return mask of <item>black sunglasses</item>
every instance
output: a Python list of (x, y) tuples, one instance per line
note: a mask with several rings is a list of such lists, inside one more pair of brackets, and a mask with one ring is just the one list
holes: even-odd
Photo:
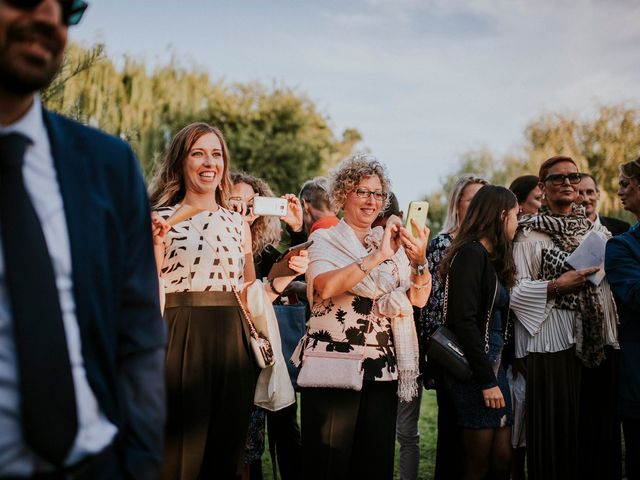
[[(77, 25), (80, 21), (89, 4), (81, 0), (58, 0), (62, 9), (62, 19), (64, 24), (68, 26)], [(38, 6), (43, 0), (5, 0), (5, 3), (9, 4), (11, 7), (22, 10), (32, 10)]]
[(551, 174), (546, 177), (543, 181), (550, 181), (553, 185), (558, 186), (563, 185), (568, 178), (570, 184), (577, 184), (581, 182), (582, 177), (581, 173), (577, 173), (563, 174), (557, 173), (559, 174)]

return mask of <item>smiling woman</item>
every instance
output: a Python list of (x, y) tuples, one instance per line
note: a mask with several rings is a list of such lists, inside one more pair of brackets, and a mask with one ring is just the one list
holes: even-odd
[[(255, 279), (250, 229), (241, 215), (226, 208), (230, 188), (228, 148), (219, 129), (203, 123), (185, 126), (172, 140), (165, 158), (151, 187), (151, 201), (156, 211), (153, 217), (154, 246), (165, 306), (164, 315), (169, 331), (166, 366), (168, 409), (164, 462), (162, 478), (186, 480), (240, 477), (242, 470), (242, 456), (256, 381), (256, 366), (249, 352), (247, 326), (233, 291), (240, 291)], [(303, 262), (288, 265), (296, 274), (281, 278), (275, 288), (281, 290), (297, 275), (306, 272), (306, 257)]]
[(426, 267), (426, 248), (429, 230), (414, 223), (419, 235), (415, 238), (395, 218), (384, 227), (371, 227), (388, 199), (389, 183), (385, 168), (371, 155), (357, 155), (346, 160), (332, 172), (329, 188), (334, 207), (343, 209), (344, 219), (334, 227), (315, 231), (308, 239), (315, 241), (309, 250), (310, 264), (307, 275), (308, 295), (312, 308), (307, 332), (292, 359), (303, 364), (297, 384), (301, 387), (303, 446), (303, 468), (306, 478), (392, 478), (396, 414), (398, 398), (408, 401), (417, 396), (418, 348), (412, 306), (424, 306), (431, 288), (431, 277)]

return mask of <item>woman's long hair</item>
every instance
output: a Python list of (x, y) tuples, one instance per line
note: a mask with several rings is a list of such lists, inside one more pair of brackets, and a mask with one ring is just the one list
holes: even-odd
[[(250, 227), (252, 236), (252, 252), (254, 256), (260, 254), (269, 245), (277, 247), (281, 240), (282, 230), (279, 218), (274, 216), (258, 216)], [(250, 186), (258, 196), (273, 197), (275, 196), (267, 182), (260, 178), (256, 177), (244, 172), (232, 172), (230, 175), (231, 182), (234, 186), (239, 183), (245, 183)]]
[(184, 177), (184, 162), (191, 149), (198, 139), (205, 134), (212, 133), (217, 136), (221, 144), (224, 163), (223, 174), (218, 188), (215, 194), (217, 203), (221, 206), (226, 208), (230, 187), (230, 181), (228, 172), (229, 166), (229, 152), (223, 134), (218, 128), (202, 122), (196, 122), (188, 125), (181, 129), (173, 138), (162, 163), (150, 184), (149, 193), (152, 210), (167, 206), (172, 206), (182, 201), (186, 194), (186, 189)]
[(512, 246), (512, 241), (505, 232), (505, 217), (508, 212), (517, 206), (517, 199), (511, 191), (501, 186), (485, 185), (476, 194), (470, 204), (465, 217), (461, 223), (457, 234), (442, 260), (439, 273), (442, 279), (446, 278), (453, 258), (462, 245), (485, 238), (490, 242), (493, 248), (489, 256), (500, 281), (507, 289), (515, 285), (516, 277), (516, 269), (513, 257)]
[(457, 231), (462, 220), (458, 214), (458, 207), (465, 188), (469, 185), (474, 184), (486, 185), (489, 183), (486, 180), (473, 174), (462, 174), (456, 181), (453, 186), (449, 195), (447, 211), (441, 232), (450, 234)]

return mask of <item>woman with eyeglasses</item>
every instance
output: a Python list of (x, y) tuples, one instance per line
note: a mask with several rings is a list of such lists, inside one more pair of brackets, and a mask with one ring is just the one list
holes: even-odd
[(590, 281), (590, 275), (599, 271), (598, 267), (575, 270), (566, 263), (567, 257), (577, 248), (588, 233), (595, 230), (604, 240), (610, 236), (606, 229), (589, 221), (582, 206), (575, 204), (581, 175), (574, 160), (565, 156), (556, 156), (544, 161), (539, 172), (539, 182), (548, 203), (536, 215), (524, 217), (519, 223), (519, 232), (514, 243), (514, 257), (518, 274), (518, 282), (512, 291), (511, 307), (517, 318), (515, 324), (515, 353), (517, 358), (526, 358), (526, 380), (528, 475), (530, 479), (620, 478), (619, 435), (616, 440), (614, 349), (618, 349), (617, 316), (610, 288), (606, 278), (596, 285)]
[(356, 155), (342, 162), (331, 174), (329, 191), (335, 207), (343, 210), (344, 218), (333, 228), (318, 230), (308, 237), (315, 242), (309, 248), (310, 265), (307, 274), (308, 296), (313, 308), (307, 331), (292, 359), (303, 362), (298, 385), (306, 372), (316, 385), (301, 388), (301, 415), (303, 438), (303, 472), (306, 479), (392, 478), (394, 465), (395, 427), (398, 398), (409, 400), (417, 395), (418, 347), (411, 305), (424, 306), (430, 292), (431, 280), (425, 254), (429, 231), (426, 227), (412, 223), (413, 233), (393, 217), (384, 227), (371, 227), (388, 200), (389, 182), (385, 168), (374, 156)]
[[(640, 371), (638, 367), (640, 363), (640, 223), (636, 223), (629, 231), (614, 237), (606, 245), (605, 270), (616, 299), (620, 321), (620, 349), (621, 353), (619, 374), (620, 378), (618, 402), (618, 412), (621, 416), (624, 433), (626, 453), (625, 472), (628, 479), (640, 479), (640, 458), (637, 454), (640, 450)], [(630, 212), (640, 221), (640, 158), (620, 165), (618, 196), (626, 210)]]

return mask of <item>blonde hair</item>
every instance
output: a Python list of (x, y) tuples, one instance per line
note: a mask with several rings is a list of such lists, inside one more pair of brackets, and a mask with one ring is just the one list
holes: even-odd
[(162, 162), (150, 185), (149, 190), (150, 201), (153, 209), (174, 205), (180, 202), (186, 195), (186, 189), (183, 170), (184, 162), (191, 149), (198, 139), (206, 134), (212, 133), (217, 136), (221, 144), (224, 163), (224, 168), (221, 180), (215, 195), (218, 204), (226, 208), (230, 189), (230, 181), (228, 171), (230, 158), (228, 149), (222, 133), (218, 128), (202, 122), (196, 122), (183, 127), (173, 138)]
[[(282, 234), (282, 230), (279, 218), (272, 216), (258, 216), (250, 227), (252, 236), (252, 254), (255, 256), (261, 253), (269, 245), (276, 247), (279, 245)], [(231, 172), (230, 177), (232, 185), (236, 185), (240, 183), (244, 183), (250, 186), (258, 196), (275, 197), (275, 196), (267, 182), (260, 178), (251, 175), (245, 172)]]
[(346, 200), (347, 195), (355, 189), (363, 178), (373, 176), (377, 176), (381, 182), (382, 190), (387, 196), (380, 212), (384, 211), (389, 203), (390, 181), (385, 167), (375, 156), (368, 154), (356, 154), (342, 161), (335, 169), (331, 171), (329, 179), (329, 193), (333, 208), (337, 211), (342, 208)]
[(635, 184), (640, 184), (640, 157), (636, 158), (638, 159), (624, 163), (619, 166), (619, 170), (621, 175), (630, 180), (635, 180)]
[(446, 217), (442, 228), (441, 233), (450, 233), (456, 231), (460, 226), (462, 220), (459, 216), (458, 207), (461, 198), (465, 188), (470, 185), (473, 184), (487, 185), (488, 183), (485, 179), (471, 174), (462, 174), (453, 185), (449, 198)]

